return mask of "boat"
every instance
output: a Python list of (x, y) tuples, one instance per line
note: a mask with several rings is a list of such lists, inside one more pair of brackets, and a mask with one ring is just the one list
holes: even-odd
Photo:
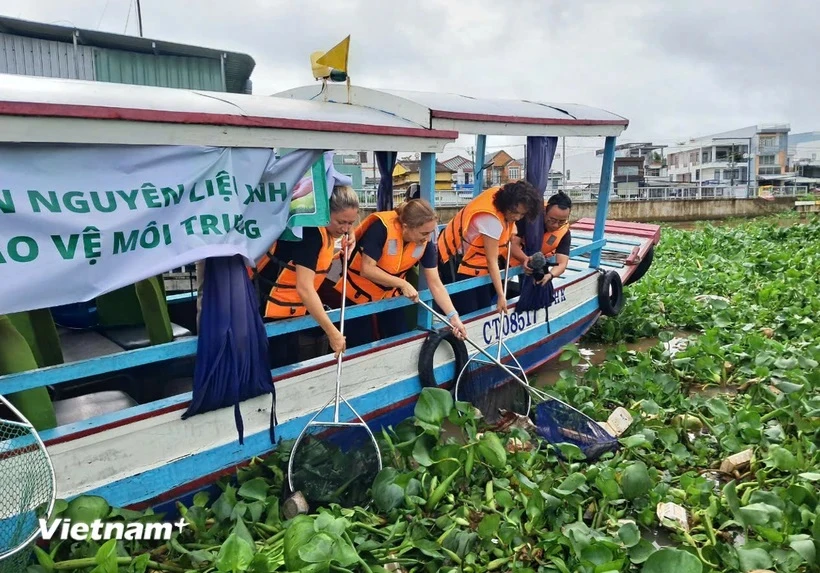
[[(124, 158), (145, 145), (173, 149), (189, 146), (220, 150), (259, 149), (421, 151), (422, 197), (434, 204), (433, 180), (436, 154), (462, 134), (476, 134), (479, 157), (483, 156), (487, 136), (531, 136), (606, 137), (604, 164), (596, 217), (573, 223), (571, 264), (555, 285), (554, 303), (548, 311), (513, 312), (502, 320), (490, 307), (462, 317), (472, 339), (493, 345), (500, 332), (527, 372), (555, 358), (566, 344), (577, 341), (604, 313), (615, 314), (623, 298), (618, 286), (638, 279), (647, 269), (660, 234), (657, 226), (606, 220), (616, 139), (629, 123), (611, 112), (584, 106), (372, 89), (330, 84), (306, 86), (270, 96), (232, 94), (33, 77), (0, 76), (0, 155), (20, 145), (39, 146), (45, 157), (56, 150), (109, 146), (114, 156)], [(58, 425), (40, 432), (55, 469), (57, 498), (69, 499), (84, 494), (102, 495), (112, 506), (133, 508), (168, 507), (275, 448), (269, 437), (271, 401), (268, 395), (243, 401), (244, 443), (238, 443), (232, 407), (181, 418), (191, 402), (192, 360), (196, 353), (196, 293), (157, 297), (174, 340), (153, 344), (147, 326), (108, 328), (96, 326), (54, 327), (53, 316), (84, 300), (79, 297), (45, 309), (34, 288), (15, 294), (15, 305), (0, 295), (0, 313), (37, 313), (26, 341), (54, 332), (62, 350), (62, 360), (27, 371), (0, 373), (0, 392), (5, 394), (46, 387), (57, 411)], [(348, 319), (402, 306), (417, 317), (418, 330), (347, 350), (345, 357), (346, 397), (374, 429), (409, 417), (423, 385), (451, 386), (460, 354), (449, 339), (431, 332), (443, 326), (407, 299), (399, 298), (348, 308)], [(277, 439), (293, 439), (334, 391), (335, 360), (329, 353), (270, 371), (277, 392)], [(301, 332), (316, 325), (309, 316), (266, 325), (267, 336)], [(155, 257), (140, 278), (196, 261)], [(446, 286), (451, 293), (489, 283), (489, 278), (479, 277)], [(0, 220), (9, 218), (9, 196), (0, 184)], [(0, 232), (0, 253), (8, 255), (10, 236)], [(133, 293), (106, 304), (135, 305)], [(0, 272), (8, 278), (13, 266), (7, 256)], [(420, 297), (429, 303), (432, 294), (420, 285)], [(96, 294), (98, 302), (111, 293), (102, 286)], [(88, 293), (97, 287), (83, 282), (82, 274), (77, 279)], [(339, 310), (328, 313), (336, 322)], [(49, 288), (63, 289), (59, 281)]]

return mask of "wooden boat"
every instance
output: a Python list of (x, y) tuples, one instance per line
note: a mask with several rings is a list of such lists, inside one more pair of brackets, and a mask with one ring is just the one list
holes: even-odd
[[(660, 232), (656, 226), (606, 221), (616, 137), (627, 127), (627, 120), (608, 112), (588, 107), (413, 92), (382, 91), (333, 85), (304, 87), (268, 97), (0, 75), (0, 151), (22, 143), (44, 145), (44, 154), (53, 148), (111, 145), (127, 154), (137, 146), (203, 146), (219, 148), (357, 149), (422, 152), (422, 196), (432, 202), (435, 155), (462, 133), (477, 134), (478, 157), (482, 157), (487, 135), (606, 137), (606, 151), (596, 218), (574, 222), (571, 264), (556, 284), (554, 304), (545, 312), (514, 313), (502, 320), (490, 308), (462, 317), (472, 338), (490, 345), (502, 331), (523, 367), (529, 372), (555, 357), (564, 345), (578, 340), (598, 319), (610, 295), (602, 291), (602, 272), (611, 271), (625, 284), (645, 273)], [(189, 494), (273, 447), (269, 440), (270, 398), (264, 395), (241, 403), (246, 439), (239, 445), (231, 407), (181, 419), (191, 400), (191, 363), (197, 347), (194, 296), (167, 297), (175, 340), (151, 346), (144, 327), (59, 329), (63, 363), (0, 376), (0, 392), (5, 394), (41, 387), (49, 387), (58, 417), (58, 426), (40, 432), (55, 466), (58, 498), (88, 493), (104, 496), (113, 506), (153, 507)], [(424, 380), (447, 386), (455, 376), (455, 353), (448, 343), (429, 337), (427, 329), (438, 326), (427, 312), (417, 311), (419, 330), (348, 350), (345, 358), (346, 398), (374, 426), (395, 422), (411, 412)], [(325, 404), (334, 389), (335, 359), (329, 353), (271, 371), (277, 391), (277, 438), (294, 439), (315, 410)], [(310, 316), (267, 325), (268, 336), (300, 332), (315, 325)], [(349, 308), (348, 318), (413, 304), (401, 298)], [(490, 282), (482, 277), (448, 285), (450, 293)], [(0, 224), (0, 249), (8, 242)], [(26, 309), (39, 309), (38, 300), (29, 300)], [(428, 290), (420, 289), (422, 300), (433, 300)], [(0, 296), (0, 313), (11, 312)], [(0, 265), (0, 274), (11, 272), (11, 265)]]

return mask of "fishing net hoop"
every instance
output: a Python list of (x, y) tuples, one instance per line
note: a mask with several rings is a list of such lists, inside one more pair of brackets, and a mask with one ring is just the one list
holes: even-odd
[[(382, 470), (382, 461), (381, 452), (375, 436), (365, 421), (341, 393), (341, 382), (342, 364), (344, 352), (341, 352), (337, 359), (335, 394), (326, 404), (315, 413), (302, 430), (294, 443), (289, 455), (287, 476), (289, 489), (293, 492), (299, 491), (294, 482), (294, 469), (296, 454), (301, 443), (310, 433), (310, 428), (360, 428), (364, 429), (375, 450), (377, 473)], [(349, 256), (343, 256), (344, 263), (343, 268), (343, 287), (341, 299), (340, 320), (340, 333), (344, 336), (348, 264)], [(354, 421), (340, 421), (339, 407), (342, 402), (347, 407), (353, 415)], [(316, 421), (319, 416), (333, 404), (333, 421)]]
[[(454, 399), (458, 401), (472, 402), (468, 396), (469, 391), (464, 388), (472, 381), (472, 372), (475, 364), (484, 365), (479, 367), (494, 368), (501, 372), (505, 372), (496, 362), (489, 359), (480, 352), (476, 351), (467, 361), (462, 368), (457, 377), (454, 388)], [(515, 356), (503, 341), (501, 345), (514, 364), (505, 364), (506, 368), (520, 376), (521, 382), (511, 377), (503, 384), (497, 385), (501, 387), (512, 383), (520, 387), (522, 381), (528, 390), (524, 393), (526, 401), (525, 411), (515, 413), (529, 417), (532, 407), (532, 395), (529, 391), (530, 385), (525, 371)], [(488, 419), (494, 419), (498, 412), (481, 412)], [(495, 359), (501, 364), (500, 351)], [(515, 411), (512, 407), (509, 411)]]
[(0, 571), (12, 571), (17, 564), (26, 563), (30, 558), (34, 543), (40, 533), (39, 518), (48, 520), (52, 513), (56, 499), (56, 479), (51, 459), (45, 446), (37, 431), (24, 415), (0, 394), (0, 404), (10, 411), (19, 421), (0, 418), (0, 525)]

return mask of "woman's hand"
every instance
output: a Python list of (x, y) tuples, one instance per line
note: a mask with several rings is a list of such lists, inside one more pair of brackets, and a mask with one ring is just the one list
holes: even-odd
[(349, 256), (350, 253), (352, 253), (356, 245), (355, 235), (351, 234), (344, 234), (341, 239), (341, 249), (344, 256)]
[(456, 315), (451, 318), (450, 323), (453, 334), (455, 335), (457, 339), (462, 340), (467, 339), (467, 333), (465, 325), (461, 321), (459, 316)]
[(341, 353), (343, 353), (346, 348), (346, 339), (337, 328), (328, 337), (330, 346), (334, 353), (334, 357), (338, 358)]
[(498, 296), (497, 307), (497, 311), (500, 313), (505, 314), (508, 312), (508, 308), (506, 299), (502, 296)]
[(401, 294), (409, 299), (414, 302), (418, 302), (418, 293), (416, 289), (408, 282), (404, 280), (404, 284), (400, 288)]

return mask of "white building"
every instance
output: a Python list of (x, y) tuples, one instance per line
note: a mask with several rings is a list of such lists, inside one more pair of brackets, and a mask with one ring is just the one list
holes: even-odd
[(820, 183), (820, 131), (815, 131), (789, 135), (789, 159), (794, 171), (793, 182), (797, 185), (807, 185), (815, 187)]
[(796, 134), (790, 134), (789, 141), (789, 157), (792, 164), (803, 164), (820, 163), (820, 131), (807, 132)]
[(700, 137), (680, 144), (667, 154), (668, 173), (671, 181), (680, 182), (689, 182), (704, 187), (716, 188), (737, 185), (748, 185), (750, 172), (752, 185), (765, 183), (767, 177), (782, 175), (788, 171), (789, 124), (772, 124), (751, 126), (731, 131)]

